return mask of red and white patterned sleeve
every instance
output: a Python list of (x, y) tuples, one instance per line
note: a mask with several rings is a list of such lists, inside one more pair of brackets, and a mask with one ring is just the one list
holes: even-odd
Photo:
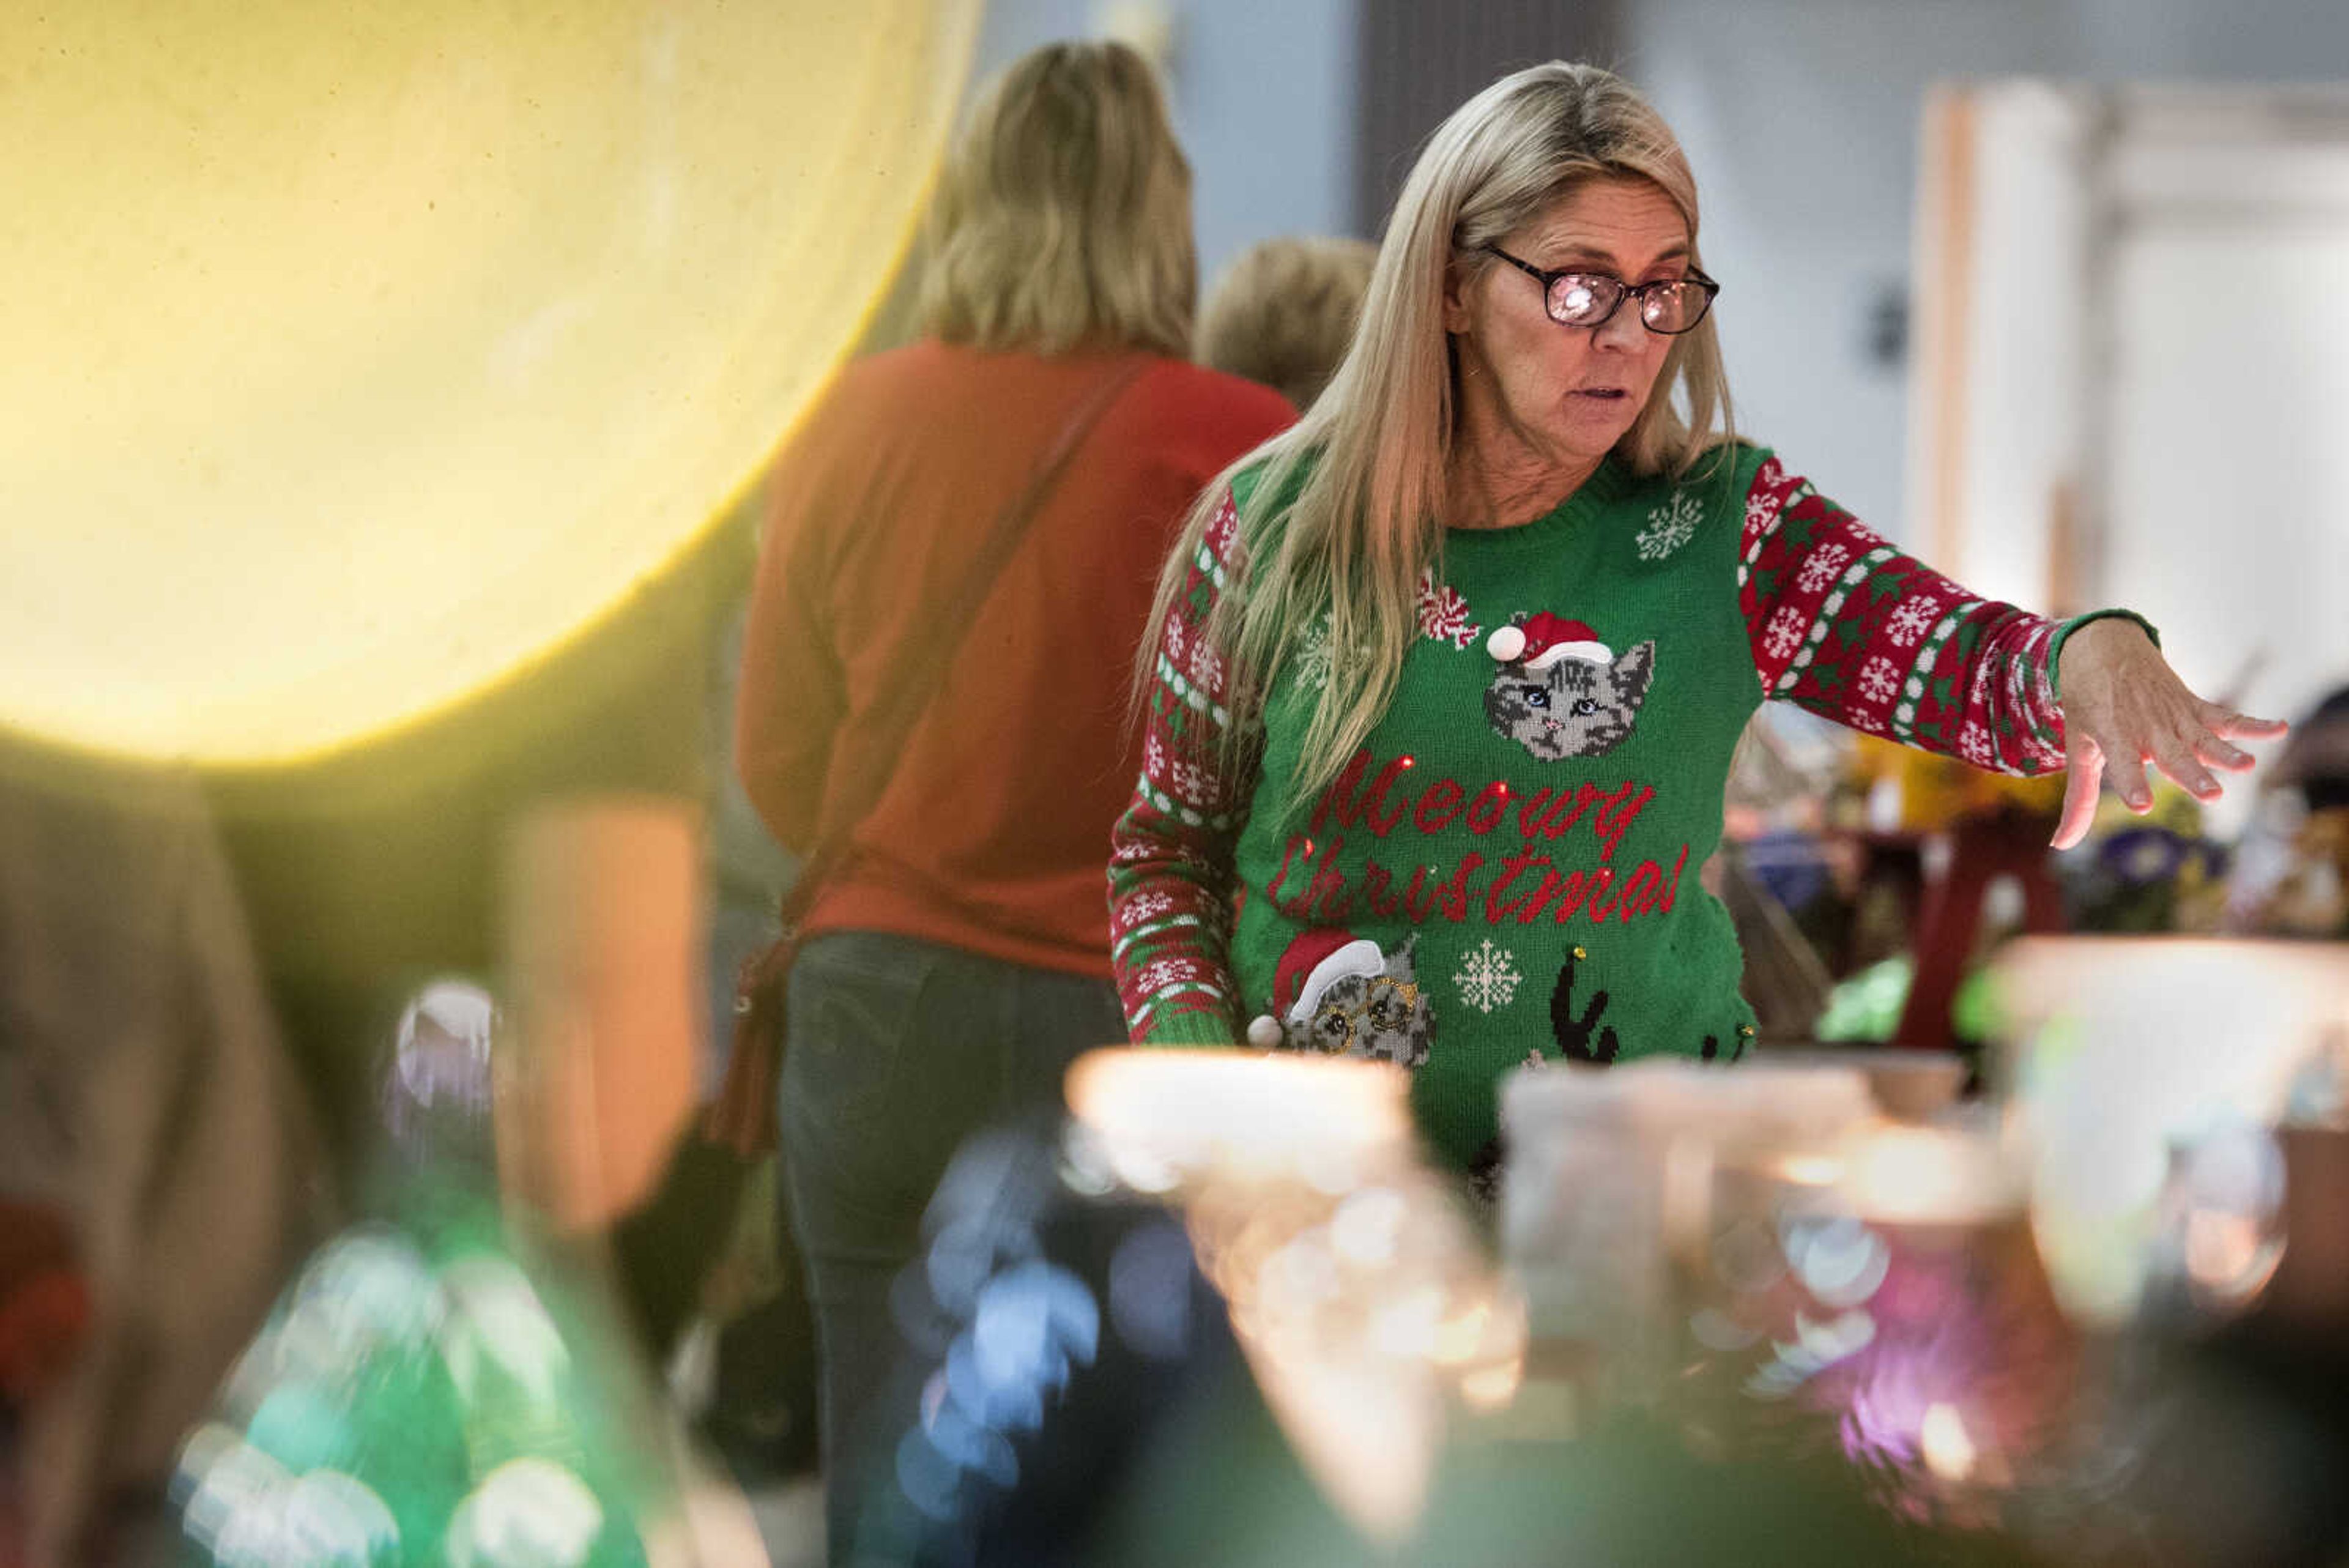
[(1849, 727), (2003, 773), (2032, 776), (2065, 766), (2063, 722), (2054, 671), (2062, 639), (2093, 616), (2060, 623), (2004, 603), (1981, 597), (1894, 547), (1766, 455), (1748, 486), (1737, 584), (1755, 668), (1765, 697), (1790, 701)]
[(1233, 1044), (1241, 1040), (1236, 987), (1229, 966), (1236, 849), (1257, 775), (1252, 764), (1234, 771), (1221, 764), (1222, 739), (1233, 721), (1225, 705), (1229, 678), (1223, 658), (1205, 639), (1205, 627), (1237, 557), (1236, 501), (1226, 493), (1190, 564), (1185, 590), (1170, 610), (1154, 658), (1140, 778), (1128, 808), (1112, 829), (1108, 875), (1112, 970), (1133, 1040), (1154, 1044)]

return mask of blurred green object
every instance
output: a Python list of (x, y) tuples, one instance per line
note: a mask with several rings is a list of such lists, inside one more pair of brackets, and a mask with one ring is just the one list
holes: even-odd
[(631, 1568), (647, 1561), (646, 1525), (676, 1507), (678, 1483), (661, 1441), (666, 1429), (632, 1347), (593, 1282), (502, 1222), (492, 1194), (420, 1183), (398, 1223), (368, 1222), (344, 1231), (312, 1258), (231, 1376), (212, 1417), (185, 1444), (173, 1486), (189, 1563), (228, 1568), (389, 1568), (446, 1563), (453, 1568)]
[[(1887, 1044), (1892, 1039), (1914, 981), (1914, 961), (1905, 952), (1880, 961), (1839, 982), (1832, 991), (1813, 1031), (1820, 1041), (1863, 1044)], [(1967, 974), (1951, 1002), (1954, 1034), (1962, 1041), (1983, 1042), (1999, 1036), (2002, 1013), (1992, 972), (1979, 968)]]
[(1813, 1031), (1821, 1041), (1875, 1043), (1889, 1041), (1914, 980), (1914, 961), (1905, 953), (1883, 960), (1835, 985)]

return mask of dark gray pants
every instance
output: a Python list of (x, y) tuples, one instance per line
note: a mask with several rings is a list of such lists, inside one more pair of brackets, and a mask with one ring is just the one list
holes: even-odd
[(1107, 982), (1021, 966), (891, 933), (843, 932), (816, 937), (801, 950), (791, 974), (780, 1132), (790, 1203), (817, 1322), (821, 1370), (820, 1417), (831, 1563), (851, 1563), (854, 1518), (870, 1485), (886, 1483), (897, 1440), (917, 1417), (916, 1392), (896, 1380), (900, 1345), (888, 1302), (892, 1280), (920, 1253), (922, 1213), (956, 1148), (971, 1132), (1060, 1101), (1064, 1069), (1082, 1051), (1126, 1038), (1115, 992)]

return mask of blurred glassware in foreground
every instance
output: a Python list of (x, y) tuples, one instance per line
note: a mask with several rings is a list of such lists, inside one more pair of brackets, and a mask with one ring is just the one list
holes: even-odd
[(689, 811), (651, 801), (589, 801), (546, 809), (523, 826), (512, 858), (511, 964), (523, 1005), (511, 1020), (487, 990), (461, 977), (433, 980), (406, 1002), (381, 1057), (379, 1147), (368, 1161), (367, 1214), (313, 1255), (230, 1376), (211, 1418), (185, 1442), (172, 1491), (185, 1538), (200, 1561), (229, 1568), (449, 1563), (452, 1568), (566, 1568), (764, 1560), (746, 1508), (686, 1452), (611, 1289), (601, 1229), (647, 1185), (688, 1101), (696, 1029), (692, 972), (695, 841)]
[(501, 1206), (490, 1115), (499, 1012), (486, 991), (460, 979), (427, 984), (400, 1013), (381, 1094), (388, 1146), (376, 1164), (374, 1215), (340, 1233), (309, 1261), (229, 1377), (211, 1418), (186, 1441), (172, 1490), (185, 1537), (202, 1561), (233, 1568), (449, 1563), (460, 1568), (645, 1563), (662, 1521), (679, 1514), (681, 1491), (652, 1392), (589, 1272)]
[(1867, 1081), (1857, 1070), (1816, 1062), (1780, 1065), (1762, 1058), (1730, 1068), (1653, 1058), (1604, 1069), (1548, 1066), (1521, 1070), (1504, 1083), (1501, 1114), (1507, 1153), (1501, 1207), (1501, 1251), (1529, 1307), (1528, 1396), (1550, 1407), (1547, 1418), (1568, 1429), (1587, 1426), (1609, 1406), (1651, 1404), (1663, 1390), (1674, 1312), (1669, 1298), (1667, 1259), (1675, 1250), (1702, 1249), (1714, 1161), (1725, 1145), (1751, 1142), (1819, 1146), (1872, 1114)]
[(2007, 1493), (2062, 1483), (2079, 1377), (2079, 1342), (2051, 1293), (2028, 1230), (2021, 1176), (1994, 1121), (1967, 1116), (1938, 1126), (1861, 1123), (1821, 1141), (1741, 1139), (1723, 1147), (1717, 1161), (1702, 1247), (1675, 1255), (1681, 1355), (1674, 1376), (1674, 1414), (1702, 1451), (1839, 1451), (1898, 1514), (1938, 1524), (1975, 1527), (2002, 1522)]
[(1200, 1267), (1228, 1304), (1233, 1331), (1269, 1407), (1308, 1470), (1341, 1514), (1373, 1542), (1395, 1543), (1412, 1532), (1425, 1506), (1454, 1401), (1487, 1408), (1509, 1402), (1522, 1376), (1523, 1309), (1490, 1263), (1454, 1188), (1423, 1163), (1411, 1126), (1403, 1073), (1381, 1064), (1237, 1052), (1108, 1050), (1080, 1058), (1068, 1077), (1071, 1180), (1151, 1195), (1180, 1207)]
[[(2173, 1219), (2180, 1204), (2202, 1214), (2198, 1243), (2178, 1240), (2210, 1271), (2257, 1267), (2263, 1246), (2243, 1229), (2273, 1205), (2245, 1128), (2268, 1129), (2283, 1120), (2296, 1082), (2349, 1019), (2349, 944), (2149, 938), (2042, 938), (2011, 943), (1996, 961), (2000, 999), (2011, 1033), (1997, 1052), (1996, 1073), (2029, 1153), (2033, 1227), (2059, 1300), (2085, 1326), (2117, 1330), (2137, 1315), (2161, 1245), (2167, 1191)], [(2239, 1279), (2204, 1293), (2208, 1304), (2243, 1292)], [(2224, 1210), (2209, 1206), (2222, 1188)]]

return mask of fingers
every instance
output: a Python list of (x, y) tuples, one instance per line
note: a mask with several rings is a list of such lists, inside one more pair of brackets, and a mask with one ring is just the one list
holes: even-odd
[(2211, 732), (2205, 732), (2191, 742), (2192, 749), (2199, 759), (2206, 764), (2235, 772), (2248, 771), (2256, 765), (2256, 759)]
[(2182, 736), (2177, 736), (2158, 749), (2153, 759), (2161, 771), (2193, 795), (2205, 802), (2216, 800), (2222, 794), (2220, 783), (2203, 765), (2191, 743)]
[(2285, 721), (2260, 719), (2245, 715), (2230, 713), (2225, 716), (2223, 723), (2212, 726), (2220, 734), (2246, 739), (2271, 739), (2282, 735), (2290, 727)]
[(2131, 751), (2118, 751), (2100, 746), (2104, 758), (2104, 775), (2127, 808), (2137, 815), (2145, 815), (2151, 810), (2152, 799), (2143, 758)]
[(2199, 722), (2217, 735), (2249, 739), (2270, 739), (2283, 734), (2290, 727), (2285, 722), (2262, 719), (2245, 714), (2218, 702), (2195, 698), (2194, 704)]
[(2075, 742), (2068, 750), (2066, 788), (2057, 828), (2050, 846), (2056, 849), (2067, 849), (2083, 841), (2094, 821), (2102, 774), (2101, 759), (2093, 742)]

